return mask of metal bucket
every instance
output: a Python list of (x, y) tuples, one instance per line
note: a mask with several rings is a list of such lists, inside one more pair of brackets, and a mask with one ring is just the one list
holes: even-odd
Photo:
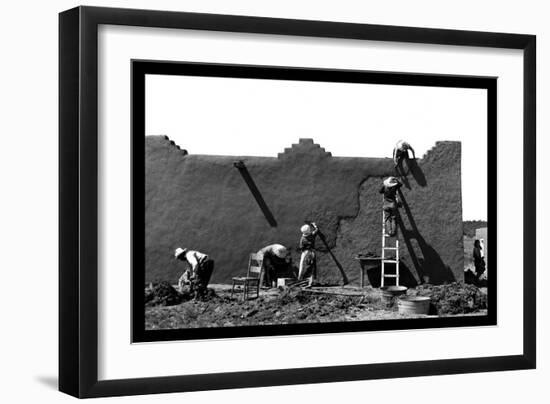
[(393, 305), (396, 297), (406, 294), (408, 288), (404, 286), (386, 286), (380, 288), (381, 300), (388, 306)]
[(430, 305), (431, 298), (424, 296), (401, 296), (398, 300), (398, 311), (403, 314), (428, 314)]

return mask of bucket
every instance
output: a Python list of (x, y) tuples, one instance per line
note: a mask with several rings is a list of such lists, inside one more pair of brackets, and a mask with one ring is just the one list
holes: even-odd
[(431, 298), (424, 296), (403, 296), (398, 299), (398, 311), (403, 314), (428, 314), (430, 305)]
[(405, 294), (408, 288), (404, 286), (388, 286), (380, 288), (381, 294), (381, 299), (386, 305), (391, 306), (394, 302), (395, 297), (400, 296)]

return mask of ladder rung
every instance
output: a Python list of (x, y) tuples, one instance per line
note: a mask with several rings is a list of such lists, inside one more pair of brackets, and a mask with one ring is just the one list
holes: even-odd
[[(399, 238), (395, 235), (391, 236), (387, 234), (386, 229), (386, 223), (384, 219), (384, 213), (382, 216), (382, 243), (381, 276), (382, 274), (381, 282), (381, 286), (384, 286), (384, 278), (395, 278), (396, 285), (399, 285)], [(395, 264), (395, 271), (389, 274), (385, 274), (385, 264), (390, 263)], [(386, 238), (395, 238), (395, 242), (394, 247), (386, 247)], [(395, 251), (395, 254), (389, 254), (391, 259), (386, 259), (385, 255), (385, 251)], [(391, 244), (391, 240), (388, 240), (388, 244)], [(394, 255), (394, 257), (390, 256)]]

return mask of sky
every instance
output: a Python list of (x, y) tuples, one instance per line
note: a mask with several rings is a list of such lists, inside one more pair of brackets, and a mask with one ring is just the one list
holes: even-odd
[(334, 156), (379, 157), (391, 157), (394, 145), (400, 139), (405, 139), (412, 145), (419, 159), (434, 146), (436, 141), (450, 140), (462, 142), (462, 191), (464, 220), (487, 220), (487, 135), (486, 90), (456, 88), (291, 81), (157, 75), (146, 75), (146, 135), (165, 135), (191, 154), (275, 156), (300, 138), (312, 138)]

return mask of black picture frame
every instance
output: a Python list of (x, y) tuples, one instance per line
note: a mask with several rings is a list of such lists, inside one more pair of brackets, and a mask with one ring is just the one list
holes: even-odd
[[(145, 211), (145, 75), (217, 77), (339, 83), (372, 84), (483, 89), (487, 91), (487, 141), (491, 146), (487, 151), (488, 178), (496, 179), (497, 171), (496, 151), (497, 137), (497, 77), (486, 77), (382, 72), (336, 69), (301, 68), (284, 66), (263, 66), (230, 64), (141, 60), (131, 60), (132, 100), (131, 114), (132, 130), (131, 140), (132, 150), (132, 314), (132, 342), (147, 342), (181, 340), (332, 333), (458, 327), (497, 325), (497, 284), (498, 270), (496, 260), (496, 248), (492, 249), (491, 276), (488, 280), (488, 311), (486, 315), (407, 319), (309, 323), (266, 325), (145, 330), (145, 299), (143, 287), (146, 283), (144, 255), (146, 234)], [(488, 220), (492, 244), (496, 246), (497, 226), (497, 202), (496, 181), (488, 181), (487, 204)]]
[[(528, 35), (433, 29), (330, 22), (190, 13), (86, 7), (77, 7), (60, 14), (59, 21), (59, 314), (59, 390), (77, 397), (96, 397), (314, 383), (536, 368), (536, 363), (536, 159), (535, 155), (536, 141), (536, 36)], [(230, 32), (252, 33), (413, 43), (518, 49), (523, 51), (523, 147), (524, 200), (523, 219), (523, 351), (520, 355), (339, 366), (188, 375), (117, 380), (98, 380), (98, 187), (98, 80), (98, 26), (102, 24)]]

